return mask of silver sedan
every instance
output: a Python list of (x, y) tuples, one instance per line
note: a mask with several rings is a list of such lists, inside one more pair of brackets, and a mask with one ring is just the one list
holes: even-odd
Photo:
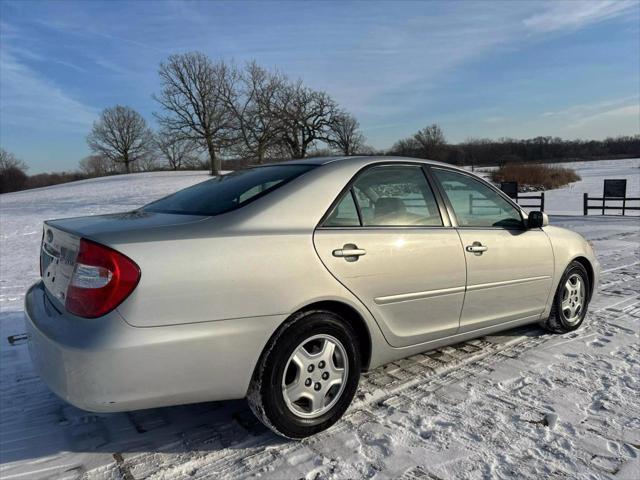
[(576, 233), (548, 225), (547, 216), (540, 212), (525, 213), (498, 189), (466, 171), (432, 161), (385, 157), (317, 158), (257, 167), (208, 180), (131, 212), (46, 221), (40, 255), (42, 279), (28, 290), (25, 309), (31, 356), (40, 374), (53, 391), (75, 406), (94, 411), (118, 411), (247, 397), (254, 414), (277, 433), (292, 438), (301, 438), (328, 428), (342, 416), (356, 392), (361, 372), (403, 357), (524, 324), (539, 322), (553, 332), (568, 332), (581, 326), (597, 283), (599, 267), (590, 245)]

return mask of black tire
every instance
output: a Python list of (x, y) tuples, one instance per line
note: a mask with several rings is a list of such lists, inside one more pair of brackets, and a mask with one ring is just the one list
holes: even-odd
[[(327, 429), (340, 419), (350, 404), (358, 387), (361, 365), (361, 359), (357, 337), (350, 325), (334, 313), (326, 311), (311, 311), (297, 313), (285, 323), (269, 342), (265, 348), (257, 365), (247, 395), (247, 399), (251, 409), (258, 419), (277, 434), (292, 439), (300, 439)], [(291, 368), (289, 362), (294, 352), (299, 351), (298, 347), (307, 340), (319, 335), (329, 336), (339, 341), (346, 355), (348, 363), (340, 393), (335, 395), (326, 406), (333, 405), (329, 410), (314, 418), (304, 418), (295, 414), (287, 403), (282, 385), (286, 369)]]
[[(554, 333), (566, 333), (575, 330), (581, 326), (587, 313), (590, 297), (591, 287), (588, 274), (584, 266), (579, 262), (573, 261), (567, 268), (561, 278), (554, 296), (552, 308), (548, 319), (542, 322), (542, 326), (547, 330)], [(578, 275), (582, 280), (585, 291), (584, 305), (582, 307), (577, 318), (570, 320), (563, 310), (562, 306), (563, 298), (565, 294), (565, 285), (570, 277)]]

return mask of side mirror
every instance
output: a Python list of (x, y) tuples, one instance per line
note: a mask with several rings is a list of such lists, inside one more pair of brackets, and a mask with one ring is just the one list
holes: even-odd
[(540, 211), (531, 211), (528, 215), (527, 224), (528, 229), (541, 228), (549, 224), (548, 215)]

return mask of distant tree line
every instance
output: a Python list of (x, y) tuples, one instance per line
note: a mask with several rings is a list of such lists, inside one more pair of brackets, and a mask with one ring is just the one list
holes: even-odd
[(153, 96), (159, 108), (154, 114), (159, 128), (154, 133), (142, 115), (128, 106), (116, 105), (103, 110), (87, 136), (87, 143), (93, 154), (81, 160), (77, 172), (48, 173), (28, 176), (26, 164), (7, 151), (0, 149), (0, 193), (92, 177), (151, 170), (209, 169), (212, 175), (219, 174), (224, 163), (226, 169), (239, 169), (249, 165), (311, 156), (373, 154), (427, 158), (460, 165), (504, 165), (514, 163), (563, 161), (583, 159), (640, 157), (640, 135), (593, 140), (565, 140), (555, 137), (538, 137), (530, 139), (501, 138), (497, 140), (471, 138), (457, 144), (449, 144), (441, 127), (434, 123), (397, 142), (388, 150), (377, 151), (366, 145), (358, 120), (338, 105), (328, 93), (310, 88), (301, 81), (293, 81), (280, 72), (265, 69), (253, 61), (241, 67), (222, 61), (214, 61), (200, 51), (169, 56), (159, 67), (160, 90)]
[(27, 175), (28, 167), (25, 162), (3, 148), (0, 148), (0, 193), (4, 193), (21, 190), (41, 187), (83, 179), (89, 176), (81, 172), (65, 172), (43, 173), (32, 175)]
[(557, 137), (543, 136), (527, 139), (501, 138), (497, 140), (472, 138), (457, 144), (447, 144), (443, 131), (436, 123), (419, 131), (410, 137), (397, 141), (386, 154), (432, 159), (459, 165), (494, 165), (503, 166), (510, 163), (555, 162), (574, 160), (585, 160), (603, 158), (633, 158), (640, 157), (640, 135), (615, 137), (602, 140), (564, 140)]

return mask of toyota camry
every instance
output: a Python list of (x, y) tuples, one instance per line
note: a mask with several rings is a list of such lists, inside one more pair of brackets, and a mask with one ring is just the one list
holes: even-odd
[(205, 401), (246, 398), (256, 416), (279, 435), (300, 439), (325, 429), (340, 419), (354, 397), (361, 372), (403, 357), (536, 321), (552, 332), (568, 332), (581, 326), (597, 283), (599, 267), (590, 245), (579, 234), (549, 225), (546, 213), (526, 212), (494, 186), (467, 171), (433, 161), (390, 157), (347, 157), (310, 159), (255, 167), (213, 178), (130, 212), (46, 221), (40, 253), (41, 279), (27, 291), (25, 309), (30, 352), (39, 374), (55, 393), (72, 404), (89, 411), (123, 411)]

